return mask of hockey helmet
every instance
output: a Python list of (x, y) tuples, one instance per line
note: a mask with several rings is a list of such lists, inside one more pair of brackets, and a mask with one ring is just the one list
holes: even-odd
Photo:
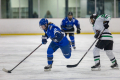
[(68, 16), (73, 16), (73, 13), (72, 12), (68, 12)]
[(96, 14), (92, 14), (90, 17), (90, 23), (94, 25), (96, 19), (98, 15)]
[(42, 18), (39, 22), (40, 27), (42, 25), (48, 24), (48, 20), (44, 18)]
[(68, 19), (71, 21), (73, 17), (73, 13), (71, 12), (69, 12), (68, 15)]
[(96, 19), (98, 15), (96, 14), (92, 14), (90, 17), (90, 19), (96, 20)]
[(39, 22), (40, 29), (41, 28), (43, 24), (46, 28), (47, 30), (47, 25), (45, 24), (48, 24), (48, 20), (46, 18), (42, 18)]

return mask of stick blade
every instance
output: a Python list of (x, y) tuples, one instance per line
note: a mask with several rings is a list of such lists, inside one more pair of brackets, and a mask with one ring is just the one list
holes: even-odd
[(12, 72), (10, 70), (6, 70), (5, 68), (1, 69), (5, 72), (10, 73)]
[(73, 65), (68, 65), (65, 67), (69, 68), (72, 68), (77, 66), (77, 64)]

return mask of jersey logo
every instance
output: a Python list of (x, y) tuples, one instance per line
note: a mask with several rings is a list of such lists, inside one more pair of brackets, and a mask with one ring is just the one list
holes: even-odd
[(49, 27), (51, 31), (52, 27), (52, 26)]
[(57, 33), (58, 32), (59, 33), (61, 32), (57, 31), (56, 27), (54, 30), (54, 36), (56, 32)]

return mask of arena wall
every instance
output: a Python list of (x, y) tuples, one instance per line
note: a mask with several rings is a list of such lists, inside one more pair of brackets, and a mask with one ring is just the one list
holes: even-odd
[[(38, 19), (0, 19), (0, 34), (3, 35), (8, 35), (12, 34), (10, 35), (15, 34), (13, 35), (17, 34), (16, 35), (18, 34), (21, 35), (19, 34), (24, 35), (28, 35), (26, 34), (32, 35), (39, 34), (37, 35), (44, 33), (40, 28), (39, 26), (39, 22), (40, 18), (36, 18)], [(93, 33), (92, 26), (90, 23), (89, 18), (78, 18), (79, 22), (80, 22), (81, 32), (83, 34), (89, 34)], [(110, 24), (110, 28), (109, 28), (112, 33), (120, 34), (120, 19), (118, 18), (112, 18), (109, 24)], [(60, 19), (56, 18), (57, 19), (54, 18), (52, 19), (48, 19), (50, 23), (51, 22), (52, 22), (56, 25), (60, 27), (60, 26), (62, 19), (62, 18)], [(76, 30), (75, 31), (76, 33)]]

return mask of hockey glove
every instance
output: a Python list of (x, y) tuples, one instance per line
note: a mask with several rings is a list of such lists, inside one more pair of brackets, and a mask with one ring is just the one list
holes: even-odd
[(77, 29), (77, 34), (80, 34), (80, 30), (82, 29), (78, 28)]
[(46, 44), (47, 42), (47, 36), (42, 36), (42, 44)]
[(105, 21), (103, 24), (106, 30), (107, 28), (108, 30), (109, 24), (108, 26), (109, 21)]
[[(100, 33), (100, 31), (97, 31), (95, 35), (94, 34), (94, 38), (98, 38), (98, 37)], [(100, 38), (100, 37), (99, 36), (99, 38)]]

